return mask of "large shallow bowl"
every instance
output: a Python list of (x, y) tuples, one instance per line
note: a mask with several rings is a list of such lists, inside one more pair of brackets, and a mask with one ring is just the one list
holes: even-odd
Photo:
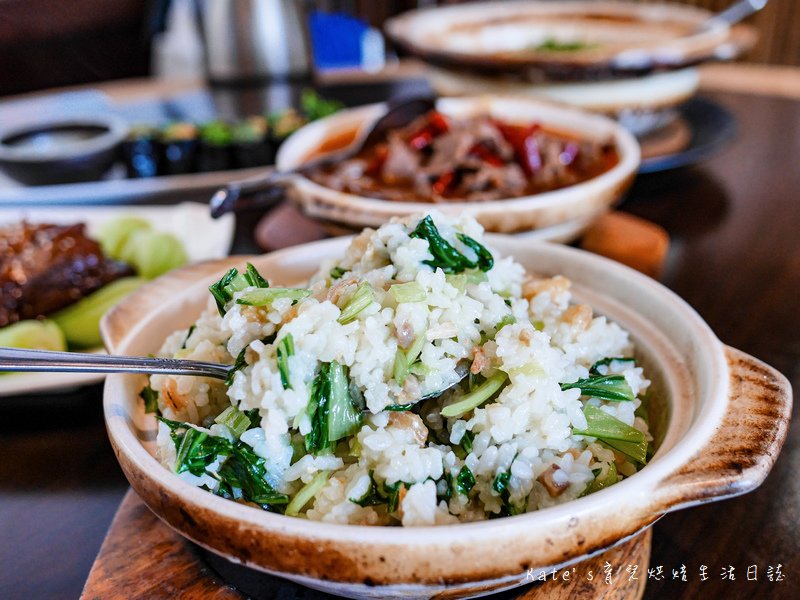
[[(766, 477), (786, 437), (791, 407), (791, 390), (786, 379), (770, 366), (722, 344), (688, 304), (654, 281), (612, 261), (563, 246), (525, 243), (506, 238), (492, 240), (493, 246), (517, 259), (530, 270), (546, 274), (564, 273), (575, 282), (575, 296), (629, 329), (664, 404), (653, 425), (660, 442), (654, 458), (643, 470), (614, 486), (575, 501), (523, 515), (476, 523), (406, 529), (328, 524), (274, 514), (219, 498), (188, 484), (163, 468), (154, 457), (155, 421), (144, 413), (138, 394), (144, 383), (142, 376), (112, 375), (107, 378), (104, 397), (105, 421), (114, 450), (131, 485), (156, 515), (184, 536), (226, 558), (331, 593), (353, 597), (455, 597), (475, 595), (522, 584), (530, 574), (579, 561), (640, 531), (671, 510), (744, 493), (756, 488)], [(207, 303), (207, 286), (230, 266), (243, 264), (244, 256), (182, 269), (142, 289), (109, 313), (103, 323), (104, 338), (112, 353), (143, 354), (156, 351), (168, 333), (191, 324)], [(349, 240), (338, 238), (249, 259), (274, 281), (295, 284), (316, 269), (322, 259), (342, 253)]]
[[(479, 2), (410, 11), (387, 21), (385, 29), (390, 38), (403, 49), (429, 63), (452, 69), (495, 75), (501, 74), (526, 82), (600, 80), (646, 74), (656, 71), (682, 68), (716, 57), (729, 40), (732, 32), (726, 23), (708, 20), (712, 13), (695, 7), (673, 4), (645, 4), (629, 2), (587, 1), (557, 2), (524, 1), (520, 2)], [(569, 50), (563, 45), (576, 42), (585, 45)], [(553, 50), (553, 44), (562, 44), (561, 50)]]
[[(579, 223), (585, 226), (620, 200), (632, 182), (640, 162), (639, 145), (631, 134), (618, 124), (607, 118), (530, 99), (489, 96), (478, 97), (441, 99), (437, 103), (437, 109), (454, 117), (488, 114), (507, 121), (525, 123), (539, 122), (548, 127), (589, 140), (610, 140), (615, 144), (620, 160), (613, 168), (587, 181), (556, 190), (517, 198), (478, 202), (451, 202), (436, 204), (437, 209), (450, 215), (470, 214), (490, 232), (515, 233), (570, 223)], [(343, 192), (321, 185), (301, 175), (290, 180), (291, 194), (309, 216), (355, 228), (380, 226), (394, 216), (408, 215), (430, 210), (431, 203), (387, 201)], [(283, 143), (277, 155), (276, 165), (279, 170), (290, 170), (298, 167), (319, 151), (324, 145), (370, 125), (386, 111), (386, 104), (376, 104), (344, 111), (304, 126)]]

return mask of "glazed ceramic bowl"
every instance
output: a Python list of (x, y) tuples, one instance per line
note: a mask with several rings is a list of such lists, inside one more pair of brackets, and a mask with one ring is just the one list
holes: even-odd
[(20, 127), (5, 130), (0, 136), (0, 169), (14, 179), (27, 185), (47, 185), (98, 180), (110, 169), (116, 159), (118, 147), (128, 131), (128, 125), (117, 117), (109, 115), (98, 115), (90, 117), (50, 120), (46, 120)]
[[(525, 232), (570, 223), (582, 228), (619, 201), (632, 182), (640, 162), (639, 145), (628, 131), (610, 119), (530, 99), (489, 96), (441, 99), (436, 108), (448, 116), (459, 117), (488, 114), (510, 122), (528, 123), (539, 122), (551, 128), (584, 139), (613, 140), (619, 156), (619, 162), (609, 170), (587, 181), (556, 190), (518, 198), (478, 202), (451, 202), (436, 204), (437, 210), (451, 215), (468, 214), (474, 217), (490, 232), (509, 233)], [(306, 214), (314, 218), (355, 228), (380, 226), (394, 216), (409, 215), (431, 209), (431, 203), (386, 201), (334, 190), (298, 175), (290, 180), (290, 193)], [(289, 170), (299, 167), (332, 141), (346, 139), (348, 134), (369, 126), (386, 111), (386, 104), (375, 104), (341, 112), (303, 127), (286, 140), (279, 150), (276, 161), (277, 170)]]
[[(643, 530), (668, 511), (751, 491), (765, 479), (786, 437), (791, 408), (791, 391), (787, 380), (770, 366), (722, 344), (697, 314), (678, 297), (654, 281), (617, 263), (569, 247), (515, 241), (505, 236), (493, 236), (490, 243), (505, 255), (512, 255), (530, 271), (545, 274), (563, 273), (573, 280), (575, 297), (630, 330), (658, 401), (650, 420), (658, 446), (652, 461), (638, 473), (613, 486), (571, 502), (527, 514), (481, 522), (436, 527), (394, 528), (329, 524), (275, 514), (226, 500), (187, 484), (160, 465), (154, 456), (156, 424), (152, 415), (145, 415), (138, 394), (146, 380), (140, 375), (110, 375), (105, 382), (104, 409), (108, 433), (120, 464), (134, 489), (156, 515), (182, 535), (229, 560), (330, 593), (359, 598), (450, 598), (477, 595), (523, 584), (528, 575), (579, 561)], [(141, 355), (156, 351), (170, 332), (193, 323), (208, 301), (207, 286), (231, 266), (248, 260), (278, 284), (295, 285), (312, 273), (323, 259), (343, 252), (349, 240), (341, 238), (293, 248), (260, 257), (236, 257), (185, 268), (142, 288), (107, 315), (101, 328), (111, 353)]]
[(427, 63), (426, 75), (435, 91), (442, 96), (464, 96), (486, 92), (544, 99), (597, 112), (616, 119), (636, 135), (643, 135), (666, 125), (676, 118), (675, 108), (695, 94), (700, 84), (695, 65), (710, 60), (731, 60), (751, 47), (756, 37), (749, 25), (730, 28), (721, 22), (707, 22), (712, 14), (699, 8), (675, 4), (649, 4), (625, 2), (527, 2), (481, 3), (410, 11), (387, 22), (386, 31), (398, 46)]
[(446, 68), (508, 77), (527, 82), (606, 80), (686, 67), (714, 57), (732, 36), (729, 26), (721, 21), (708, 21), (712, 14), (699, 8), (677, 4), (646, 4), (629, 2), (583, 1), (560, 2), (522, 1), (510, 3), (479, 2), (414, 10), (389, 20), (385, 25), (386, 34), (401, 48), (429, 63)]

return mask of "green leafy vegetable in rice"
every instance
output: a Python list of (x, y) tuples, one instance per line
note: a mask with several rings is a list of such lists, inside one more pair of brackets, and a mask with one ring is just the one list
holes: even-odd
[(248, 263), (242, 272), (232, 268), (210, 287), (210, 305), (190, 329), (170, 335), (159, 354), (234, 365), (227, 382), (180, 376), (153, 376), (141, 395), (149, 412), (160, 411), (158, 445), (160, 461), (187, 482), (220, 496), (292, 516), (339, 523), (406, 526), (435, 525), (509, 516), (544, 508), (600, 491), (637, 472), (654, 452), (642, 402), (649, 385), (627, 331), (572, 298), (569, 281), (562, 277), (537, 277), (487, 246), (480, 225), (466, 217), (453, 221), (435, 213), (390, 223), (357, 236), (342, 256), (331, 257), (307, 283), (285, 288)]

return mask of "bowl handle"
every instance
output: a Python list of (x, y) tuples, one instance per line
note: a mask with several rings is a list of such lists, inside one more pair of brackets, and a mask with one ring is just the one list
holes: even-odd
[(235, 266), (239, 267), (247, 261), (252, 260), (253, 256), (234, 256), (221, 259), (205, 261), (176, 269), (146, 284), (127, 296), (103, 317), (100, 324), (101, 337), (109, 354), (115, 354), (133, 327), (146, 315), (159, 306), (171, 301), (185, 291), (187, 287), (205, 278)]
[(706, 445), (683, 467), (669, 476), (659, 485), (658, 492), (664, 512), (715, 500), (736, 496), (752, 491), (762, 483), (771, 469), (786, 438), (792, 410), (792, 390), (788, 381), (780, 372), (757, 359), (726, 345), (725, 350), (730, 372), (730, 384), (728, 406), (721, 423)]

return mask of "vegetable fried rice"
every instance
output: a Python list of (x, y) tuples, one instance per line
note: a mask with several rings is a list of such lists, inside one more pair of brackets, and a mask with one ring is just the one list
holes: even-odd
[(232, 270), (212, 286), (208, 308), (191, 328), (171, 334), (159, 355), (234, 365), (227, 381), (184, 376), (152, 376), (142, 395), (148, 410), (159, 413), (158, 452), (161, 462), (185, 481), (223, 497), (274, 512), (334, 523), (417, 526), (437, 525), (514, 515), (566, 502), (614, 484), (642, 468), (653, 450), (641, 400), (650, 383), (635, 360), (630, 334), (583, 304), (571, 303), (570, 282), (565, 277), (535, 278), (510, 257), (503, 257), (486, 245), (481, 227), (469, 217), (452, 220), (436, 213), (394, 221), (355, 237), (342, 258), (328, 260), (303, 288), (275, 287), (250, 264)]

